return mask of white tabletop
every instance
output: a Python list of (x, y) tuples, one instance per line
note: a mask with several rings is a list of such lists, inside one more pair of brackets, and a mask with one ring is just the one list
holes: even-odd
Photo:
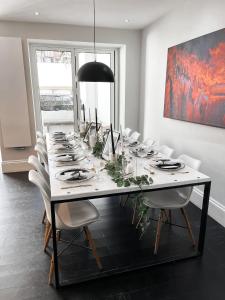
[[(111, 177), (108, 175), (106, 170), (100, 171), (98, 175), (91, 179), (80, 183), (60, 181), (56, 177), (57, 173), (64, 170), (79, 166), (89, 168), (93, 167), (98, 159), (89, 156), (89, 157), (72, 166), (60, 166), (54, 159), (53, 146), (48, 134), (46, 138), (49, 161), (49, 170), (51, 190), (51, 197), (52, 201), (88, 198), (108, 196), (136, 191), (140, 191), (139, 187), (134, 185), (127, 187), (118, 187), (116, 183), (113, 182)], [(210, 181), (209, 177), (187, 166), (179, 171), (163, 171), (150, 167), (154, 162), (154, 157), (151, 159), (139, 158), (135, 158), (135, 164), (137, 167), (134, 175), (141, 175), (148, 174), (153, 180), (153, 184), (146, 186), (142, 186), (142, 190), (151, 190), (170, 187), (177, 187), (189, 184), (201, 184)], [(146, 168), (154, 171), (154, 174), (150, 174)], [(66, 187), (73, 186), (74, 188), (63, 189)], [(75, 187), (79, 185), (90, 185), (86, 186)]]

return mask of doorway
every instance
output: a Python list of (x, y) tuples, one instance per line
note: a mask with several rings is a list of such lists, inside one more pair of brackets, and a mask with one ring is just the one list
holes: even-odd
[[(78, 83), (76, 79), (77, 72), (82, 65), (86, 63), (94, 60), (94, 55), (91, 48), (85, 48), (59, 47), (51, 45), (47, 46), (41, 45), (30, 45), (30, 56), (32, 75), (33, 93), (35, 112), (35, 116), (36, 128), (44, 133), (62, 130), (66, 132), (70, 132), (77, 129), (78, 123), (78, 118), (82, 120), (81, 107), (84, 103), (87, 121), (94, 121), (94, 116), (95, 108), (97, 108), (99, 121), (106, 125), (112, 123), (117, 127), (117, 121), (116, 114), (118, 103), (115, 91), (117, 83), (113, 84), (109, 83), (98, 83), (82, 82)], [(111, 49), (99, 48), (96, 52), (96, 57), (97, 61), (102, 62), (109, 66), (115, 74), (116, 54), (115, 56), (116, 49)]]

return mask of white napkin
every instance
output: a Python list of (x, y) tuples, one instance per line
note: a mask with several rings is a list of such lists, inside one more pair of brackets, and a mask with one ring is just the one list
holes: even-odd
[(72, 161), (72, 159), (70, 155), (62, 155), (64, 156), (59, 156), (55, 158), (55, 161)]
[(128, 174), (132, 173), (134, 169), (132, 164), (130, 162), (126, 167), (125, 173)]

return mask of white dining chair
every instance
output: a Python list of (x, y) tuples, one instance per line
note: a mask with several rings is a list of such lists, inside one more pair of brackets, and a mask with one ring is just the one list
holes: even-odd
[(158, 152), (165, 155), (167, 158), (171, 158), (174, 152), (174, 149), (171, 148), (165, 145), (160, 146), (158, 148)]
[(44, 138), (38, 137), (36, 140), (36, 144), (38, 144), (42, 145), (45, 150), (47, 151), (47, 149), (46, 142)]
[(151, 148), (156, 147), (154, 146), (158, 143), (156, 141), (149, 138), (148, 138), (144, 140), (142, 144), (147, 147)]
[[(96, 247), (88, 226), (93, 223), (97, 221), (99, 217), (99, 213), (95, 206), (91, 202), (86, 200), (86, 201), (69, 202), (65, 203), (61, 203), (57, 205), (55, 211), (56, 229), (61, 231), (62, 230), (73, 230), (79, 228), (83, 228), (86, 240), (87, 240), (91, 249), (96, 260), (97, 265), (100, 270), (102, 269), (102, 265), (99, 257), (97, 254)], [(43, 177), (38, 172), (34, 170), (29, 170), (29, 178), (30, 182), (34, 183), (40, 190), (44, 203), (46, 211), (46, 215), (49, 226), (47, 235), (46, 237), (44, 249), (47, 247), (52, 234), (51, 215), (50, 203), (51, 199), (50, 187), (43, 179)], [(52, 282), (52, 278), (54, 269), (54, 259), (52, 254), (49, 275), (49, 284), (53, 283)], [(65, 251), (61, 250), (59, 256)], [(67, 249), (68, 245), (64, 248)]]
[(46, 170), (48, 173), (48, 157), (46, 149), (44, 148), (42, 144), (38, 143), (39, 144), (36, 144), (34, 148), (38, 155), (38, 157), (41, 163), (43, 162)]
[(129, 141), (130, 143), (137, 142), (140, 136), (140, 133), (136, 131), (134, 131), (129, 137)]
[(125, 138), (128, 138), (130, 135), (132, 131), (131, 129), (127, 127), (127, 128), (124, 129), (122, 133)]
[(46, 171), (46, 170), (40, 162), (38, 158), (36, 156), (32, 155), (31, 154), (28, 158), (28, 163), (32, 165), (36, 171), (37, 171), (42, 175), (45, 180), (45, 181), (49, 183), (50, 179), (49, 181), (49, 176), (47, 172)]
[(36, 137), (39, 138), (44, 138), (44, 136), (42, 132), (40, 131), (36, 131)]
[[(49, 184), (50, 181), (49, 176), (46, 170), (41, 163), (37, 157), (33, 155), (30, 155), (28, 158), (28, 162), (37, 172), (41, 174), (46, 183)], [(46, 223), (45, 222), (46, 216), (46, 211), (45, 209), (43, 215), (42, 220), (42, 224)], [(47, 233), (45, 231), (45, 237)]]
[[(182, 187), (184, 188), (180, 188), (151, 192), (145, 194), (142, 204), (148, 209), (159, 209), (160, 211), (157, 226), (155, 242), (154, 250), (154, 254), (157, 254), (160, 240), (160, 235), (161, 227), (164, 222), (164, 219), (168, 219), (171, 223), (171, 216), (170, 214), (172, 210), (180, 209), (181, 212), (187, 227), (188, 233), (194, 247), (196, 245), (190, 222), (187, 215), (185, 208), (188, 204), (192, 193), (193, 187)], [(178, 157), (178, 160), (184, 162), (188, 166), (195, 170), (199, 170), (202, 161), (193, 158), (184, 154), (183, 154)], [(143, 212), (138, 222), (137, 228), (140, 223), (143, 216)], [(169, 212), (169, 216), (168, 218), (167, 212)]]

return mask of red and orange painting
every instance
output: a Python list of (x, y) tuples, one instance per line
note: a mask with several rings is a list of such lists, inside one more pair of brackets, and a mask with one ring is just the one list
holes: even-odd
[(166, 82), (164, 110), (164, 117), (202, 124), (225, 128), (225, 29), (217, 31), (175, 46), (168, 49), (167, 71)]

